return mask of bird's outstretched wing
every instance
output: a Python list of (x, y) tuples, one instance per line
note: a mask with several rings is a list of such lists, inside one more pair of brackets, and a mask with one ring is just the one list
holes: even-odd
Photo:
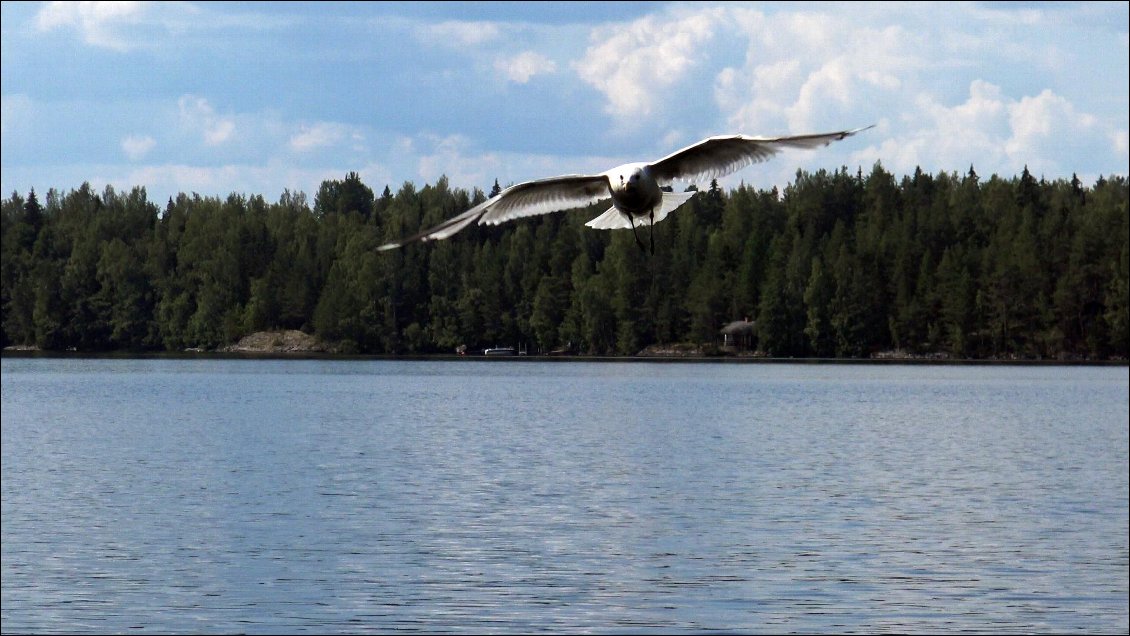
[(566, 175), (557, 177), (524, 182), (507, 188), (494, 197), (436, 226), (406, 238), (380, 246), (378, 250), (389, 250), (417, 241), (426, 241), (446, 239), (473, 223), (493, 225), (519, 218), (586, 206), (610, 197), (609, 185), (606, 177), (602, 175)]
[(485, 207), (498, 197), (485, 201), (461, 214), (451, 218), (438, 225), (410, 236), (382, 245), (376, 249), (380, 251), (395, 249), (414, 242), (445, 239), (458, 232), (477, 219), (482, 215)]
[(488, 203), (479, 223), (493, 225), (519, 218), (550, 213), (590, 205), (611, 196), (607, 177), (603, 175), (566, 175), (525, 182), (507, 188)]
[(752, 164), (768, 160), (783, 148), (814, 149), (845, 138), (872, 127), (868, 126), (852, 130), (827, 133), (769, 138), (740, 135), (718, 136), (708, 138), (671, 154), (651, 164), (651, 173), (661, 185), (676, 181), (702, 181), (722, 177)]

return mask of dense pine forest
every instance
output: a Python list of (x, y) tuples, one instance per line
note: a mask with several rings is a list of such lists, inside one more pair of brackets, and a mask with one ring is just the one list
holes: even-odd
[(886, 353), (980, 359), (1126, 359), (1130, 350), (1128, 185), (1125, 176), (1102, 178), (1088, 188), (1077, 180), (1038, 181), (1026, 170), (1018, 177), (981, 179), (975, 172), (895, 177), (877, 164), (871, 171), (798, 172), (794, 182), (780, 192), (742, 185), (726, 193), (713, 183), (655, 229), (655, 255), (640, 250), (629, 231), (595, 231), (582, 226), (604, 207), (529, 218), (496, 227), (474, 227), (448, 240), (379, 253), (377, 246), (459, 213), (488, 195), (451, 188), (446, 178), (420, 189), (410, 182), (377, 195), (354, 173), (322, 183), (311, 204), (304, 193), (284, 192), (276, 202), (237, 193), (221, 198), (182, 193), (162, 206), (148, 200), (145, 189), (95, 191), (87, 184), (68, 192), (13, 194), (2, 202), (2, 344), (88, 352), (213, 350), (255, 331), (299, 328), (350, 354), (452, 353), (458, 346), (526, 345), (530, 353), (567, 350), (578, 354), (633, 355), (651, 345), (691, 344), (715, 352), (723, 326), (737, 319), (752, 321), (751, 348), (766, 356), (860, 358)]

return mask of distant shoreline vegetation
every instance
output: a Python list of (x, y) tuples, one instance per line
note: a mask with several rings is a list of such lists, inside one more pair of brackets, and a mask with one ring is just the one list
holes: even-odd
[[(410, 182), (377, 195), (354, 173), (322, 183), (311, 205), (304, 193), (284, 192), (277, 202), (235, 193), (225, 198), (180, 194), (162, 206), (148, 200), (145, 189), (94, 191), (88, 183), (68, 192), (13, 194), (2, 202), (0, 314), (3, 348), (88, 354), (230, 351), (250, 335), (300, 333), (311, 340), (288, 351), (333, 356), (431, 356), (520, 344), (532, 356), (742, 359), (771, 361), (834, 360), (950, 361), (1124, 361), (1130, 358), (1130, 194), (1126, 176), (1104, 177), (1088, 188), (1077, 179), (1045, 181), (1025, 172), (1012, 178), (920, 172), (897, 179), (877, 164), (869, 171), (800, 172), (783, 191), (710, 186), (655, 228), (655, 255), (640, 252), (628, 232), (593, 231), (582, 226), (599, 209), (560, 213), (471, 229), (449, 240), (378, 253), (375, 247), (457, 214), (487, 197), (481, 190), (450, 189), (446, 176), (420, 189)], [(271, 353), (278, 341), (262, 340), (247, 352)]]
[(760, 356), (713, 355), (682, 356), (618, 355), (571, 355), (567, 356), (540, 354), (504, 357), (486, 356), (481, 354), (463, 355), (446, 353), (424, 354), (344, 354), (320, 352), (271, 352), (190, 351), (178, 352), (159, 351), (145, 352), (109, 352), (45, 351), (21, 348), (5, 348), (0, 355), (4, 359), (141, 360), (279, 360), (433, 362), (464, 363), (468, 362), (513, 363), (539, 362), (562, 363), (590, 363), (693, 364), (697, 363), (771, 365), (793, 364), (816, 365), (833, 365), (854, 364), (871, 366), (898, 365), (921, 366), (986, 366), (1019, 367), (1055, 366), (1070, 367), (1127, 367), (1130, 360), (1115, 358), (1102, 360), (1010, 359), (959, 359), (939, 357), (806, 358), (780, 358)]

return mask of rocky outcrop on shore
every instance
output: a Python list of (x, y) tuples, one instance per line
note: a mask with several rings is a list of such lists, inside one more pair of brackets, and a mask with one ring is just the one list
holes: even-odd
[(702, 347), (696, 344), (684, 343), (675, 343), (671, 344), (655, 344), (647, 346), (636, 354), (639, 357), (699, 357), (704, 355)]
[(298, 330), (260, 331), (247, 335), (235, 344), (220, 348), (216, 351), (238, 353), (333, 353), (332, 348), (316, 337)]

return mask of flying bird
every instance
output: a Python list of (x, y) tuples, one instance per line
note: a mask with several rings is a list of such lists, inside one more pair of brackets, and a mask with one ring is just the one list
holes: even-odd
[[(588, 175), (574, 174), (529, 181), (508, 187), (495, 196), (436, 226), (405, 238), (380, 246), (379, 250), (389, 250), (411, 243), (446, 239), (473, 223), (494, 225), (520, 218), (583, 207), (611, 198), (612, 207), (585, 225), (595, 229), (631, 229), (640, 248), (645, 248), (636, 231), (637, 226), (653, 226), (692, 197), (694, 192), (666, 192), (662, 188), (676, 181), (693, 182), (719, 178), (755, 163), (765, 161), (784, 148), (815, 149), (846, 138), (873, 126), (846, 131), (779, 137), (760, 137), (732, 135), (710, 137), (673, 153), (657, 161), (628, 163), (599, 174)], [(652, 234), (650, 250), (654, 253), (654, 239)]]

